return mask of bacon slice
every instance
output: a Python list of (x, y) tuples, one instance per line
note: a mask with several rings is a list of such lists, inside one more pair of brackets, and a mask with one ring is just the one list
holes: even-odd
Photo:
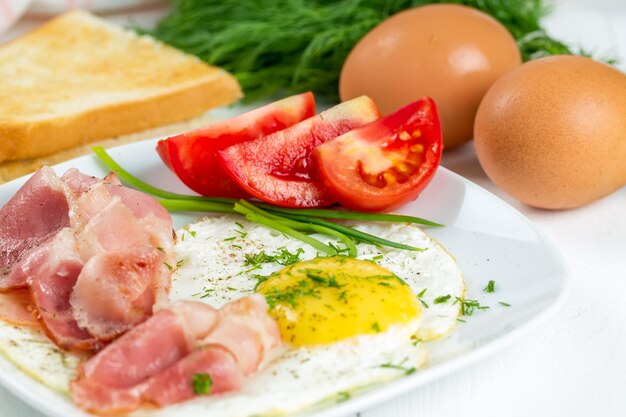
[[(110, 174), (103, 180), (83, 174), (73, 168), (60, 178), (47, 166), (34, 174), (0, 212), (0, 291), (11, 291), (27, 287), (40, 322), (50, 338), (62, 348), (73, 350), (98, 350), (105, 344), (151, 316), (155, 306), (165, 303), (171, 283), (170, 272), (164, 263), (175, 264), (171, 218), (165, 209), (154, 199), (140, 192), (123, 187), (115, 174)], [(4, 302), (0, 307), (0, 316), (21, 313), (16, 304)], [(26, 315), (18, 319), (26, 323)]]
[(83, 267), (83, 263), (76, 249), (76, 243), (71, 228), (65, 228), (59, 232), (51, 242), (39, 248), (29, 256), (33, 261), (28, 263), (30, 267), (27, 271), (30, 293), (38, 311), (40, 321), (48, 337), (61, 347), (68, 350), (94, 350), (100, 348), (102, 344), (84, 329), (79, 327), (74, 317), (70, 299), (74, 286)]
[(272, 318), (267, 315), (267, 304), (262, 296), (256, 294), (225, 305), (219, 312), (220, 316), (219, 324), (214, 331), (201, 341), (201, 345), (208, 345), (219, 346), (231, 352), (245, 376), (249, 375), (256, 371), (264, 357), (266, 357), (268, 352), (280, 343), (280, 333)]
[(239, 368), (236, 361), (231, 353), (218, 347), (206, 347), (195, 351), (163, 372), (150, 379), (139, 387), (143, 399), (160, 407), (191, 399), (196, 396), (192, 383), (195, 374), (206, 374), (210, 376), (212, 383), (210, 394), (217, 394), (240, 389), (244, 381), (243, 371)]
[(171, 217), (167, 211), (153, 198), (142, 192), (122, 186), (116, 174), (112, 173), (108, 175), (102, 180), (95, 177), (86, 175), (75, 169), (70, 169), (62, 176), (61, 180), (67, 184), (72, 190), (79, 194), (83, 194), (95, 186), (102, 183), (106, 185), (107, 189), (111, 195), (118, 196), (127, 208), (131, 210), (137, 219), (143, 219), (151, 214), (167, 222), (171, 225)]
[(0, 320), (14, 325), (32, 327), (38, 327), (38, 322), (34, 310), (33, 302), (29, 292), (26, 288), (19, 290), (15, 290), (5, 294), (0, 293)]
[[(209, 374), (213, 383), (211, 395), (239, 389), (247, 376), (251, 375), (280, 342), (278, 326), (267, 313), (267, 305), (262, 295), (255, 294), (224, 306), (219, 312), (200, 302), (178, 302), (164, 309), (111, 344), (80, 367), (78, 377), (71, 385), (72, 400), (83, 409), (98, 414), (132, 411), (145, 402), (162, 406), (186, 400), (195, 396), (192, 384), (194, 374)], [(243, 348), (237, 345), (242, 342)]]
[(56, 235), (58, 231), (69, 225), (69, 205), (68, 198), (71, 198), (71, 192), (58, 177), (51, 168), (45, 167), (36, 173), (26, 182), (0, 211), (0, 291), (5, 291), (15, 288), (22, 288), (26, 286), (26, 282), (18, 280), (24, 276), (10, 274), (14, 267), (34, 248), (49, 240)]
[(100, 340), (111, 340), (142, 322), (152, 315), (152, 311), (159, 289), (155, 278), (163, 264), (163, 253), (152, 246), (138, 246), (120, 251), (108, 251), (92, 256), (84, 266), (73, 289), (70, 302), (73, 308), (73, 314), (79, 326), (85, 329)]

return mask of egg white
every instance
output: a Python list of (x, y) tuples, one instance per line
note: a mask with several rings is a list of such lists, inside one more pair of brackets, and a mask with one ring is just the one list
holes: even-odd
[[(170, 298), (174, 300), (183, 299), (197, 299), (217, 308), (224, 304), (252, 293), (257, 282), (255, 275), (266, 276), (284, 267), (276, 263), (266, 263), (255, 269), (245, 263), (245, 255), (254, 255), (264, 250), (268, 254), (276, 254), (284, 247), (292, 253), (302, 250), (301, 261), (315, 258), (318, 254), (314, 248), (298, 240), (290, 238), (274, 230), (227, 215), (206, 218), (179, 231), (176, 247), (179, 267), (174, 274)], [(421, 323), (416, 335), (420, 340), (427, 341), (445, 336), (456, 326), (460, 308), (459, 304), (454, 303), (456, 297), (462, 298), (465, 293), (465, 284), (462, 273), (452, 256), (440, 245), (415, 225), (402, 223), (351, 223), (357, 229), (377, 236), (424, 249), (420, 251), (410, 251), (361, 243), (357, 245), (359, 259), (373, 260), (403, 279), (411, 288), (416, 295), (426, 290), (420, 298), (423, 302)], [(320, 240), (342, 246), (336, 239), (320, 235), (312, 235)], [(450, 299), (443, 303), (434, 303), (436, 297), (450, 295)]]
[[(462, 274), (452, 256), (418, 227), (410, 224), (352, 223), (357, 229), (385, 238), (424, 249), (420, 251), (409, 251), (364, 244), (357, 244), (359, 259), (373, 260), (402, 278), (423, 301), (421, 318), (404, 325), (396, 325), (381, 333), (362, 335), (331, 344), (287, 349), (268, 363), (245, 383), (242, 390), (231, 394), (196, 399), (162, 410), (150, 411), (150, 415), (165, 416), (171, 413), (189, 416), (235, 417), (257, 415), (283, 415), (346, 399), (351, 392), (406, 375), (423, 365), (427, 357), (427, 350), (420, 341), (433, 340), (446, 335), (456, 326), (460, 308), (454, 301), (456, 297), (464, 297), (465, 285)], [(285, 249), (292, 253), (301, 250), (300, 260), (309, 260), (319, 255), (314, 248), (273, 230), (230, 216), (216, 216), (191, 224), (179, 231), (176, 249), (179, 267), (174, 275), (170, 298), (200, 300), (216, 308), (253, 292), (258, 280), (255, 275), (266, 276), (284, 267), (276, 263), (264, 263), (256, 267), (246, 264), (246, 255), (255, 255), (262, 251), (271, 255)], [(336, 240), (323, 235), (315, 235), (319, 240), (341, 246)], [(450, 294), (450, 299), (444, 303), (434, 303), (435, 298)], [(137, 415), (147, 415), (147, 411), (138, 411)]]

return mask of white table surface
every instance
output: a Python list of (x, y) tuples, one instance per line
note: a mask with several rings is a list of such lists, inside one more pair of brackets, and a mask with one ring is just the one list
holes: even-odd
[[(462, 416), (466, 417), (551, 416), (626, 416), (626, 187), (603, 199), (585, 207), (567, 211), (542, 211), (525, 206), (497, 189), (486, 176), (477, 162), (472, 143), (444, 154), (443, 165), (484, 187), (516, 207), (549, 236), (563, 252), (572, 271), (572, 291), (564, 307), (538, 329), (514, 345), (481, 362), (396, 399), (360, 413), (360, 417)], [(626, 0), (572, 0), (559, 2), (554, 13), (545, 20), (551, 34), (564, 40), (621, 58), (620, 68), (626, 71)], [(0, 388), (0, 417), (43, 417), (41, 414)], [(126, 23), (130, 14), (139, 22), (149, 24), (163, 14), (163, 7), (138, 12), (106, 16), (110, 20)], [(0, 40), (10, 39), (42, 23), (46, 18), (29, 17), (22, 21)]]

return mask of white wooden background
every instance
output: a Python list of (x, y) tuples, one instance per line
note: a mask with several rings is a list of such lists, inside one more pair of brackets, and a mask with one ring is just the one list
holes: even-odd
[[(508, 201), (528, 217), (553, 240), (565, 255), (573, 275), (572, 292), (564, 307), (536, 331), (514, 345), (488, 359), (401, 397), (360, 413), (359, 417), (411, 417), (416, 416), (459, 417), (487, 417), (558, 416), (579, 417), (594, 416), (609, 417), (626, 416), (626, 187), (595, 203), (579, 209), (560, 212), (542, 211), (523, 206), (497, 189), (486, 177), (475, 158), (473, 146), (468, 145), (445, 154), (443, 164)], [(621, 59), (620, 69), (626, 70), (626, 0), (563, 0), (557, 3), (555, 12), (546, 21), (547, 28), (554, 36)], [(43, 416), (0, 388), (0, 417), (39, 417)], [(6, 35), (5, 40), (40, 24), (43, 18), (28, 18)], [(162, 15), (162, 9), (132, 13), (137, 21), (150, 23)], [(127, 22), (128, 14), (108, 17), (122, 23)]]

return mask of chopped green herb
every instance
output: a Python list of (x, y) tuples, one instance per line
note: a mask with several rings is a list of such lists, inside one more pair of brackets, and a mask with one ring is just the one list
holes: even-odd
[(244, 227), (241, 223), (237, 222), (234, 223), (242, 229), (244, 229)]
[(412, 342), (412, 344), (414, 347), (421, 343), (422, 341), (422, 339), (416, 338), (414, 338)]
[(165, 252), (165, 250), (161, 247), (156, 247), (157, 250), (161, 252)]
[(495, 282), (494, 280), (490, 280), (487, 285), (483, 290), (484, 292), (491, 293), (495, 292)]
[(236, 236), (231, 236), (233, 237), (224, 238), (223, 241), (232, 241), (236, 239)]
[(215, 291), (215, 289), (206, 289), (205, 288), (204, 293), (200, 298), (204, 298), (208, 297), (211, 293)]
[(231, 244), (231, 247), (236, 247), (234, 248), (242, 249), (242, 246), (234, 244)]
[(347, 302), (347, 291), (345, 290), (343, 291), (341, 291), (338, 296), (338, 300), (341, 301)]
[(298, 248), (294, 254), (285, 248), (279, 248), (280, 252), (276, 254), (272, 255), (268, 255), (264, 250), (260, 252), (252, 255), (248, 254), (245, 255), (245, 265), (261, 266), (259, 264), (266, 263), (275, 262), (281, 265), (285, 266), (290, 265), (296, 263), (300, 261), (300, 255), (304, 253), (304, 250), (302, 248)]
[(380, 327), (378, 322), (374, 322), (371, 324), (371, 328), (374, 332), (379, 333), (380, 331)]
[(440, 296), (434, 299), (434, 304), (439, 304), (447, 302), (451, 297), (451, 295), (447, 294), (448, 295)]
[(255, 274), (251, 277), (257, 280), (257, 282), (255, 285), (254, 290), (256, 291), (261, 284), (266, 281), (272, 276), (270, 275), (266, 276), (258, 274)]
[(197, 373), (193, 375), (192, 383), (192, 387), (195, 395), (209, 395), (213, 384), (213, 382), (209, 374), (203, 373)]
[(499, 304), (505, 307), (509, 307), (512, 305), (510, 304), (505, 302), (499, 301)]
[(303, 272), (305, 273), (306, 277), (310, 279), (316, 283), (324, 287), (335, 288), (340, 288), (344, 286), (338, 283), (334, 275), (328, 274), (325, 277), (319, 270), (309, 269), (304, 269)]
[(345, 391), (342, 391), (337, 393), (337, 401), (338, 403), (346, 401), (350, 399), (351, 398), (351, 394), (350, 393)]
[(429, 308), (429, 306), (422, 298), (422, 296), (426, 293), (427, 289), (425, 287), (417, 296), (417, 297), (424, 308)]
[(188, 230), (189, 234), (193, 237), (196, 237), (196, 231), (190, 230)]
[(185, 261), (186, 260), (182, 259), (176, 262), (178, 263), (176, 264), (177, 268), (179, 268), (184, 265)]
[(239, 234), (241, 238), (245, 238), (248, 234), (249, 233), (245, 232), (235, 229), (235, 232)]
[(477, 300), (464, 299), (459, 297), (455, 297), (455, 300), (453, 304), (459, 303), (461, 308), (461, 314), (464, 316), (471, 316), (477, 310), (485, 310), (489, 309), (489, 306), (485, 306), (481, 305)]
[(382, 259), (385, 257), (382, 255), (378, 255), (376, 256), (375, 256), (371, 259), (375, 261), (378, 260)]
[(299, 299), (309, 296), (315, 298), (319, 298), (319, 290), (312, 285), (311, 285), (310, 281), (304, 280), (300, 280), (296, 285), (287, 287), (283, 289), (273, 289), (267, 292), (265, 296), (267, 302), (270, 310), (274, 308), (279, 303), (284, 303), (294, 307), (298, 306)]
[(170, 271), (173, 270), (173, 267), (169, 264), (167, 262), (163, 262), (163, 263)]
[(383, 368), (395, 369), (403, 371), (406, 375), (410, 375), (416, 372), (416, 368), (414, 367), (405, 367), (401, 365), (395, 365), (390, 363), (386, 363), (379, 366)]
[(455, 319), (459, 322), (465, 323), (466, 321), (462, 319), (459, 318)]

